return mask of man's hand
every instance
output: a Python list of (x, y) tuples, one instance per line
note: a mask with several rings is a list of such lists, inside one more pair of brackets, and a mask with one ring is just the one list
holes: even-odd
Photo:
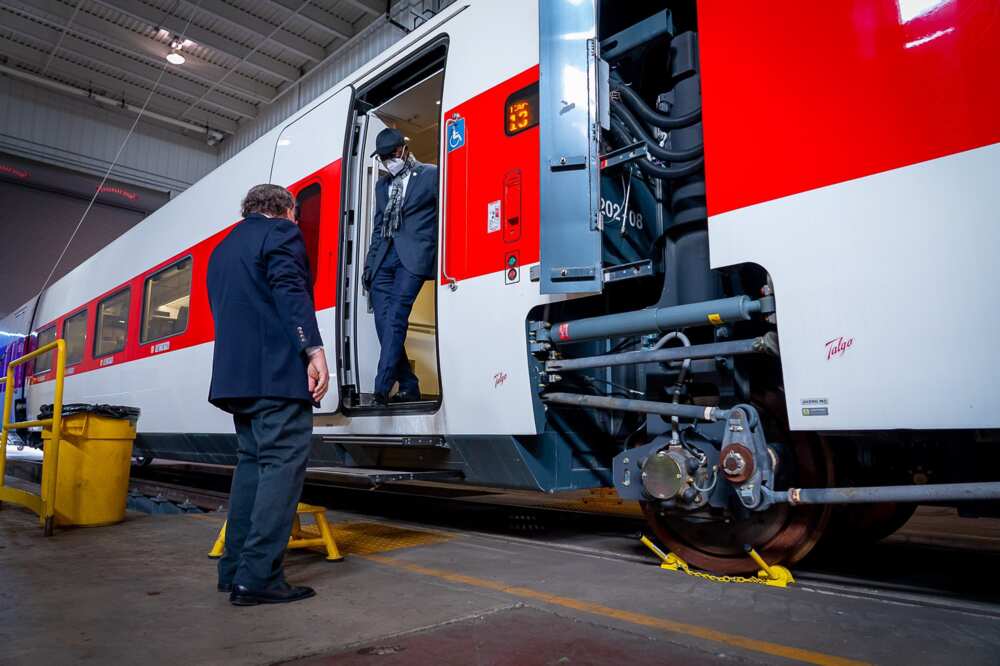
[(309, 358), (309, 362), (307, 370), (308, 380), (308, 388), (315, 402), (320, 402), (327, 392), (329, 385), (329, 372), (325, 352), (321, 347), (313, 351)]
[(370, 292), (373, 279), (371, 269), (365, 268), (363, 272), (362, 279), (362, 284), (365, 290)]

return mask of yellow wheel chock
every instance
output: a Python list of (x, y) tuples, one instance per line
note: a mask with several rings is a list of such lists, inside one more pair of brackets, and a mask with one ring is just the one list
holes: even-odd
[(660, 568), (673, 571), (681, 571), (685, 574), (718, 582), (751, 583), (784, 588), (795, 581), (789, 569), (779, 565), (769, 565), (750, 545), (744, 547), (749, 556), (760, 568), (756, 577), (717, 575), (692, 570), (686, 561), (672, 552), (664, 552), (645, 536), (641, 536), (640, 541), (650, 549), (661, 561)]
[[(326, 508), (298, 502), (288, 546), (289, 549), (323, 547), (326, 552), (326, 560), (331, 562), (343, 560), (332, 534), (330, 527), (325, 515)], [(226, 523), (224, 523), (208, 555), (211, 558), (220, 558), (224, 552), (226, 528)], [(300, 514), (312, 514), (315, 525), (302, 526), (300, 519)]]

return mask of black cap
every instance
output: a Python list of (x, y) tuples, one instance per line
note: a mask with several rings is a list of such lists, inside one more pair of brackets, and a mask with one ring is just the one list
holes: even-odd
[(383, 159), (390, 156), (396, 149), (404, 144), (404, 137), (399, 131), (393, 128), (386, 128), (379, 132), (376, 138), (376, 148), (372, 155), (373, 156), (377, 155)]

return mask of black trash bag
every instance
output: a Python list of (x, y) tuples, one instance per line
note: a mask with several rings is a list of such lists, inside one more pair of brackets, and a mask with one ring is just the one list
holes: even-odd
[[(120, 419), (138, 419), (141, 410), (136, 407), (102, 404), (72, 403), (63, 405), (62, 412), (63, 417), (78, 414), (92, 414), (104, 417)], [(47, 419), (53, 417), (53, 404), (41, 405), (38, 419)]]

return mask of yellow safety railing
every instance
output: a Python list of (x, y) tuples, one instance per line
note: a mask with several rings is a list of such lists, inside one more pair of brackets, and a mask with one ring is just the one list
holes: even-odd
[[(2, 429), (0, 433), (0, 502), (8, 502), (29, 508), (38, 515), (46, 536), (52, 535), (54, 521), (55, 495), (62, 421), (63, 393), (65, 375), (66, 343), (60, 338), (10, 362), (7, 368), (6, 376), (0, 383), (6, 387), (4, 393)], [(55, 387), (52, 418), (15, 422), (10, 422), (13, 402), (15, 368), (53, 350), (57, 351)], [(49, 426), (53, 435), (45, 445), (40, 494), (36, 495), (19, 489), (8, 487), (4, 484), (8, 433), (12, 429)]]

